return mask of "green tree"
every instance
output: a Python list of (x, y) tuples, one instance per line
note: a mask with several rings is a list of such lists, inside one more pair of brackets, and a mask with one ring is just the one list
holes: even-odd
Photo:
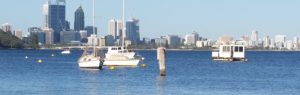
[(30, 43), (29, 44), (30, 48), (36, 49), (40, 49), (39, 48), (38, 42), (39, 43), (37, 34), (33, 33), (31, 33), (30, 36)]
[(4, 32), (4, 31), (0, 29), (0, 48), (23, 48), (23, 43), (21, 39), (20, 39), (8, 32)]

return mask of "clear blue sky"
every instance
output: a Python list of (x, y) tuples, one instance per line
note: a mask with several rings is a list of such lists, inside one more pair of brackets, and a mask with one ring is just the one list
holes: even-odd
[[(258, 30), (260, 37), (267, 35), (272, 37), (276, 34), (285, 34), (291, 38), (291, 37), (300, 35), (300, 0), (224, 0), (126, 0), (127, 8), (126, 18), (136, 17), (140, 19), (141, 33), (141, 37), (158, 37), (161, 35), (176, 34), (182, 36), (193, 31), (197, 31), (202, 36), (215, 39), (220, 36), (225, 35), (231, 35), (236, 38), (238, 38), (242, 35), (250, 35), (252, 30)], [(21, 29), (26, 32), (29, 26), (42, 26), (43, 19), (42, 16), (42, 6), (46, 0), (2, 0), (0, 9), (1, 13), (0, 18), (0, 24), (8, 22), (8, 23), (13, 24), (13, 29)], [(96, 22), (97, 26), (100, 30), (101, 34), (107, 34), (107, 24), (109, 19), (114, 18), (121, 19), (121, 0), (96, 0), (96, 18), (97, 16)], [(73, 28), (74, 12), (81, 4), (85, 12), (87, 25), (91, 25), (92, 0), (67, 0), (67, 18), (71, 23), (71, 28)]]

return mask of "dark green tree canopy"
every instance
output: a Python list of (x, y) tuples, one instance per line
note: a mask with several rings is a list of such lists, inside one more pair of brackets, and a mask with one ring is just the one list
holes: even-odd
[(18, 38), (10, 33), (4, 32), (4, 31), (0, 29), (0, 48), (23, 48), (23, 44), (22, 40)]

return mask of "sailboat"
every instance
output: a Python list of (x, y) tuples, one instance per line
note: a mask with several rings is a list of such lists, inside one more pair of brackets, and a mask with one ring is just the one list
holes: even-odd
[[(79, 58), (78, 63), (79, 67), (82, 68), (99, 68), (101, 65), (100, 56), (97, 56), (97, 51), (96, 46), (94, 42), (95, 41), (92, 41), (93, 45), (93, 49), (92, 52), (89, 52), (87, 48), (84, 51), (81, 57)], [(93, 0), (93, 26), (95, 26), (95, 0)], [(97, 35), (95, 33), (95, 29), (93, 27), (93, 35)], [(94, 38), (93, 40), (95, 40)]]
[(140, 62), (140, 61), (144, 59), (140, 56), (139, 56), (133, 51), (126, 49), (124, 45), (125, 45), (125, 30), (126, 32), (125, 25), (125, 4), (124, 0), (123, 1), (122, 16), (123, 22), (122, 33), (123, 31), (122, 40), (122, 46), (120, 46), (108, 47), (108, 50), (106, 54), (105, 55), (104, 64), (102, 65), (107, 66), (137, 66)]

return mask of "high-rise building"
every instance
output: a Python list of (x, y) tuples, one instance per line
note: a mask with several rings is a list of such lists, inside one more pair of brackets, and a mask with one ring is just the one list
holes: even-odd
[(123, 30), (123, 22), (119, 20), (117, 22), (117, 33), (118, 39), (121, 39), (123, 36), (123, 32), (122, 34)]
[(14, 33), (14, 35), (18, 38), (22, 40), (23, 36), (22, 35), (22, 31), (20, 30), (15, 30)]
[(131, 41), (132, 46), (133, 45), (135, 45), (139, 44), (140, 40), (139, 21), (140, 20), (136, 19), (133, 18), (132, 20), (128, 20), (126, 23), (126, 38)]
[(54, 33), (54, 43), (59, 43), (60, 41), (60, 32), (63, 31), (68, 30), (65, 28), (67, 28), (66, 24), (67, 24), (65, 19), (66, 17), (66, 4), (65, 0), (48, 0), (43, 6), (43, 13), (45, 21), (44, 22), (44, 27), (53, 29)]
[(185, 36), (185, 40), (184, 44), (187, 45), (195, 45), (195, 40), (196, 42), (195, 36), (191, 34), (188, 34)]
[(121, 33), (119, 32), (122, 32), (122, 28), (123, 26), (121, 21), (118, 21), (114, 19), (113, 19), (109, 21), (108, 26), (109, 35), (113, 36), (114, 39), (123, 38), (121, 37), (120, 36)]
[(10, 24), (6, 23), (4, 24), (2, 24), (2, 30), (5, 32), (12, 32), (12, 26)]
[(155, 44), (158, 46), (163, 46), (164, 48), (167, 44), (167, 39), (165, 37), (162, 37), (154, 39), (155, 40)]
[(41, 28), (37, 27), (31, 27), (27, 29), (29, 30), (28, 31), (31, 35), (33, 33), (37, 35), (39, 43), (40, 44), (45, 44), (46, 42), (46, 34), (45, 33)]
[(251, 34), (251, 38), (249, 42), (249, 46), (252, 47), (257, 47), (259, 43), (258, 38), (259, 40), (258, 35), (258, 31), (254, 30), (253, 30)]
[(294, 49), (298, 49), (299, 47), (299, 38), (298, 37), (294, 37), (293, 42)]
[(197, 42), (200, 38), (198, 33), (196, 32), (191, 33), (193, 34), (188, 34), (185, 36), (185, 40), (184, 44), (190, 46), (195, 46), (196, 44), (196, 40)]
[(112, 35), (108, 35), (106, 36), (105, 37), (105, 45), (108, 46), (114, 46), (114, 37)]
[(285, 47), (285, 45), (284, 45), (286, 41), (286, 36), (284, 35), (276, 35), (275, 38), (275, 46), (280, 49)]
[(85, 24), (84, 18), (85, 20), (84, 12), (82, 8), (82, 6), (80, 6), (75, 12), (74, 28), (75, 32), (76, 31), (84, 30)]
[(54, 30), (50, 28), (46, 28), (48, 27), (44, 28), (43, 30), (45, 34), (45, 44), (54, 44)]
[(285, 41), (286, 43), (286, 35), (276, 35), (275, 38), (275, 43), (280, 42), (284, 43)]
[(92, 34), (90, 34), (92, 35), (88, 37), (88, 43), (87, 44), (92, 46), (95, 45), (97, 46), (99, 44), (99, 40), (96, 35)]
[(70, 27), (70, 22), (69, 21), (65, 21), (65, 27), (64, 31), (70, 31), (71, 30)]
[(85, 29), (87, 32), (87, 37), (90, 37), (93, 33), (93, 29), (95, 31), (95, 35), (97, 35), (97, 27), (90, 26), (86, 26)]
[(259, 41), (258, 40), (258, 31), (254, 30), (253, 29), (251, 36), (251, 40), (255, 42)]
[(198, 33), (194, 31), (194, 32), (191, 34), (195, 36), (195, 44), (196, 42), (196, 41), (200, 40), (200, 37)]
[(165, 38), (167, 38), (167, 40), (169, 48), (179, 48), (180, 46), (180, 40), (181, 40), (179, 36), (177, 35), (169, 35)]
[(61, 43), (67, 44), (72, 42), (73, 41), (80, 41), (80, 33), (76, 31), (72, 30), (68, 31), (62, 31), (60, 34)]
[(99, 44), (97, 44), (101, 47), (107, 46), (106, 45), (106, 41), (105, 37), (100, 37), (99, 40)]
[(269, 37), (270, 36), (267, 36), (263, 38), (263, 47), (265, 48), (269, 48), (271, 43), (271, 41)]

